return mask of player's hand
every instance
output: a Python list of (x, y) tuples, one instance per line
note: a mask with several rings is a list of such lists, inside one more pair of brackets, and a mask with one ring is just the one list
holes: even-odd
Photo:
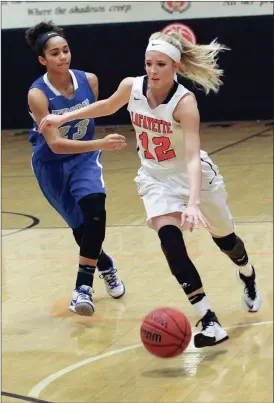
[(126, 139), (124, 136), (114, 133), (116, 134), (110, 134), (106, 136), (102, 139), (102, 144), (101, 149), (105, 151), (117, 151), (121, 150), (126, 147)]
[(43, 118), (40, 123), (38, 129), (39, 133), (40, 132), (44, 131), (42, 130), (48, 127), (53, 128), (59, 128), (64, 122), (62, 115), (59, 115), (49, 114)]
[(187, 225), (188, 223), (190, 232), (193, 232), (193, 229), (199, 229), (199, 222), (201, 222), (205, 228), (209, 228), (209, 224), (203, 215), (198, 205), (189, 205), (191, 206), (187, 206), (184, 212), (181, 216), (181, 224), (182, 228), (186, 223)]

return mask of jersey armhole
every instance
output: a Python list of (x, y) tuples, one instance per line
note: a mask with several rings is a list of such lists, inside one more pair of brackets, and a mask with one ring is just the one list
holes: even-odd
[(135, 78), (132, 87), (130, 97), (127, 108), (128, 111), (130, 111), (132, 104), (131, 106), (134, 96), (136, 96), (135, 91), (140, 88), (138, 88), (139, 84), (141, 84), (141, 94), (142, 92), (143, 82), (144, 76), (139, 76)]
[[(82, 72), (84, 75), (86, 81), (86, 85), (87, 84), (90, 91), (93, 96), (94, 100), (93, 102), (97, 102), (99, 100), (97, 99), (96, 101), (96, 97), (92, 88), (88, 79), (87, 74), (89, 72), (83, 71)], [(98, 82), (99, 84), (99, 79)], [(97, 78), (98, 80), (98, 77)]]
[(174, 118), (174, 112), (176, 108), (181, 100), (181, 99), (185, 97), (194, 94), (191, 91), (187, 90), (186, 91), (186, 92), (182, 94), (176, 103), (175, 102), (173, 106), (172, 104), (170, 110), (171, 108), (172, 119), (175, 125), (180, 126), (180, 122), (177, 122)]
[[(44, 96), (45, 96), (47, 100), (47, 104), (48, 112), (51, 113), (50, 103), (49, 102), (49, 98), (46, 94), (40, 87), (36, 86), (31, 86), (29, 89), (28, 94), (31, 89), (37, 89), (41, 92), (42, 92)], [(34, 118), (33, 113), (28, 102), (28, 99), (27, 101), (28, 111), (34, 121), (36, 122), (36, 120)]]

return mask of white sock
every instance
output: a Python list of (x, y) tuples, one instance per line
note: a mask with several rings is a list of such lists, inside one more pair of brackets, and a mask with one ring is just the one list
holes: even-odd
[(244, 266), (240, 266), (239, 269), (240, 273), (243, 274), (243, 275), (248, 277), (252, 275), (253, 274), (253, 270), (252, 266), (249, 262)]
[(194, 295), (191, 299), (194, 303), (191, 302), (193, 306), (193, 307), (196, 311), (200, 318), (202, 318), (206, 315), (207, 311), (211, 309), (210, 306), (209, 301), (207, 297), (208, 296), (204, 296), (200, 301), (195, 303), (195, 299), (194, 302), (193, 300), (195, 296)]

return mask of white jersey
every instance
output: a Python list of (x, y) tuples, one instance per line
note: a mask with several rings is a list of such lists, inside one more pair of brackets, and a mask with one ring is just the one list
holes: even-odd
[[(173, 118), (173, 112), (183, 96), (191, 92), (178, 83), (164, 103), (153, 109), (149, 107), (145, 93), (144, 76), (135, 78), (132, 89), (128, 107), (133, 125), (136, 133), (138, 152), (142, 165), (135, 179), (140, 197), (143, 201), (146, 211), (148, 225), (153, 228), (153, 218), (173, 213), (184, 212), (190, 193), (189, 181), (185, 155), (184, 135), (181, 126)], [(212, 161), (205, 151), (200, 150), (202, 174), (201, 210), (209, 222), (212, 233), (218, 236), (226, 236), (234, 231), (233, 219), (226, 203), (226, 192), (222, 177), (219, 173), (218, 168)]]
[(153, 109), (149, 106), (146, 96), (143, 92), (144, 80), (145, 75), (140, 77), (136, 77), (133, 83), (130, 99), (128, 105), (128, 111), (130, 112), (132, 124), (136, 132), (137, 146), (138, 153), (143, 167), (150, 171), (186, 171), (185, 158), (185, 150), (183, 134), (181, 126), (173, 118), (173, 113), (181, 98), (191, 92), (179, 83), (177, 89), (167, 102), (159, 105)]

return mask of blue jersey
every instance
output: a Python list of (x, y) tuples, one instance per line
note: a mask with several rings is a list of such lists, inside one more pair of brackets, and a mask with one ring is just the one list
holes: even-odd
[[(67, 112), (79, 109), (92, 103), (96, 100), (91, 89), (85, 72), (77, 70), (69, 70), (73, 81), (74, 89), (74, 95), (72, 99), (69, 99), (64, 96), (55, 88), (51, 84), (48, 79), (47, 73), (40, 77), (31, 85), (30, 89), (37, 88), (41, 90), (46, 96), (48, 100), (50, 113), (61, 115)], [(94, 139), (95, 126), (94, 125), (94, 119), (90, 119), (76, 120), (66, 123), (62, 126), (59, 129), (61, 137), (76, 140), (90, 140)], [(29, 135), (29, 141), (31, 142), (33, 149), (33, 156), (37, 159), (46, 161), (63, 159), (69, 156), (75, 156), (75, 154), (57, 154), (53, 153), (47, 144), (43, 135), (38, 132), (38, 126), (30, 110), (30, 113), (33, 119), (33, 127)]]

